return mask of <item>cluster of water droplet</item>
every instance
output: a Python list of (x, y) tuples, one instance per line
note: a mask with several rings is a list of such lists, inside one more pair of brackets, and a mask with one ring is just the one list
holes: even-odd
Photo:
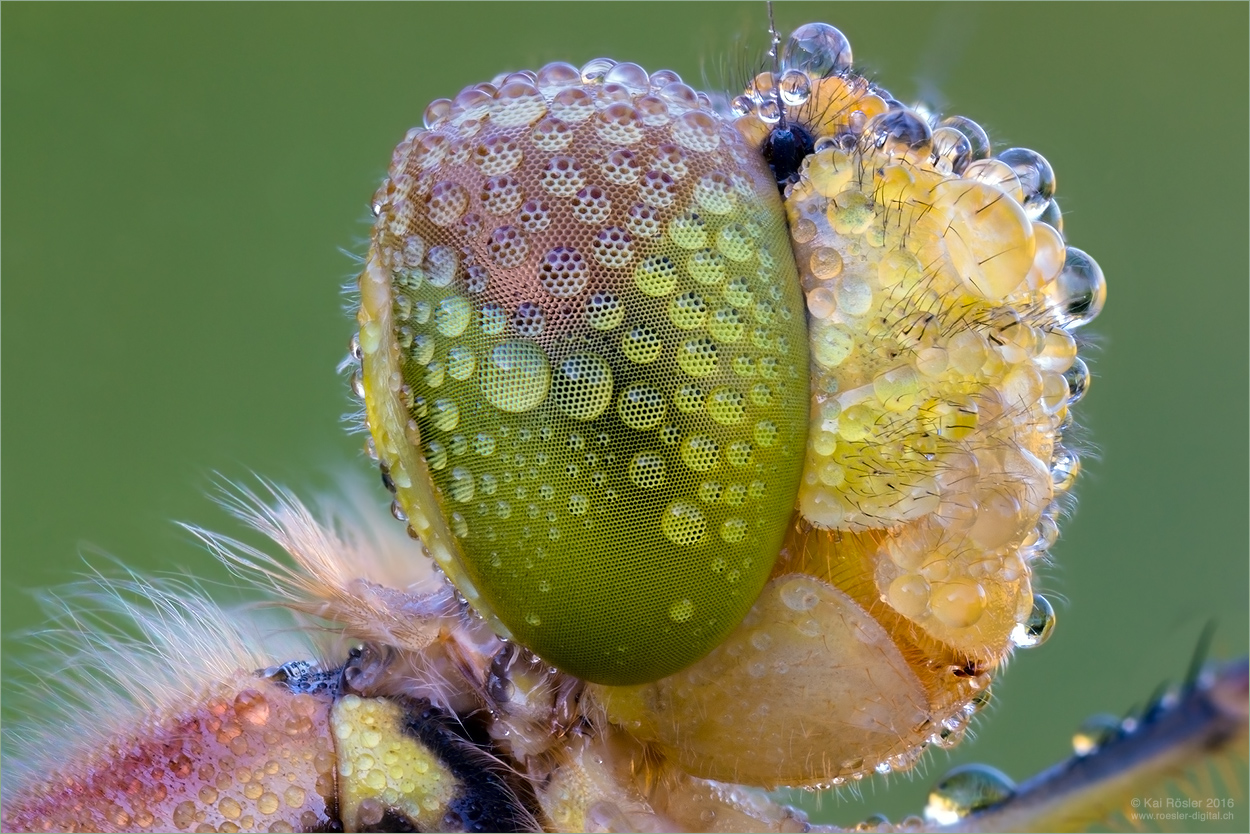
[(1073, 404), (1083, 396), (1090, 380), (1072, 332), (1097, 316), (1105, 299), (1105, 281), (1095, 261), (1064, 242), (1051, 165), (1031, 149), (1012, 148), (993, 155), (985, 131), (966, 117), (942, 118), (904, 105), (850, 70), (851, 50), (841, 33), (823, 23), (797, 29), (782, 51), (780, 76), (764, 72), (733, 105), (740, 129), (758, 138), (785, 120), (811, 131), (815, 147), (784, 199), (809, 313), (812, 372), (811, 421), (800, 504), (804, 517), (821, 528), (892, 532), (879, 554), (877, 580), (884, 600), (946, 641), (973, 650), (986, 634), (965, 632), (990, 611), (1002, 614), (989, 630), (1024, 647), (1044, 641), (1054, 614), (1044, 599), (1031, 599), (1028, 563), (1044, 555), (1057, 534), (1055, 498), (1070, 489), (1081, 463), (1060, 441)]
[(930, 793), (924, 812), (925, 819), (936, 825), (952, 825), (968, 815), (1004, 802), (1015, 793), (1015, 783), (1000, 771), (987, 765), (971, 764), (952, 769), (937, 782)]
[[(760, 148), (786, 120), (815, 136), (815, 150), (783, 186), (790, 233), (806, 298), (811, 356), (811, 425), (798, 506), (805, 520), (791, 531), (771, 583), (741, 626), (708, 656), (678, 675), (645, 686), (604, 693), (610, 715), (702, 776), (833, 786), (912, 767), (927, 746), (954, 747), (987, 697), (990, 674), (1012, 648), (1040, 645), (1054, 629), (1054, 609), (1031, 588), (1031, 563), (1045, 555), (1057, 535), (1055, 498), (1070, 488), (1078, 463), (1057, 441), (1089, 380), (1071, 331), (1094, 318), (1106, 292), (1094, 262), (1062, 242), (1050, 168), (1038, 154), (1017, 148), (992, 157), (983, 130), (964, 118), (940, 121), (906, 108), (849, 70), (850, 50), (837, 30), (817, 23), (798, 30), (786, 46), (780, 78), (765, 73), (734, 106), (739, 130)], [(801, 656), (822, 672), (823, 685), (803, 685), (792, 659)], [(858, 700), (841, 703), (827, 670), (834, 668)], [(796, 623), (790, 614), (798, 586), (806, 608)], [(889, 734), (856, 733), (859, 726), (894, 728)], [(846, 646), (871, 647), (870, 662)]]
[[(457, 540), (463, 565), (443, 565), (526, 644), (547, 643), (558, 655), (579, 654), (577, 673), (601, 678), (607, 665), (641, 673), (631, 654), (656, 651), (643, 634), (618, 622), (618, 635), (592, 625), (628, 603), (636, 618), (702, 645), (733, 625), (759, 590), (788, 519), (802, 453), (806, 400), (804, 319), (782, 212), (766, 170), (741, 137), (674, 73), (596, 59), (580, 69), (561, 63), (498, 78), (429, 105), (423, 129), (413, 129), (396, 150), (390, 175), (376, 196), (378, 254), (390, 265), (393, 332), (400, 376), (396, 393), (434, 483), (445, 523)], [(571, 638), (583, 627), (593, 647)]]

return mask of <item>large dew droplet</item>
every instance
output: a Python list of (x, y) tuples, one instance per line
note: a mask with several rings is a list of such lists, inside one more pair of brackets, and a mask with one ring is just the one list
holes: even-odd
[(1106, 283), (1101, 269), (1091, 257), (1081, 250), (1069, 246), (1065, 253), (1064, 267), (1056, 278), (1044, 288), (1045, 297), (1052, 311), (1062, 326), (1069, 329), (1079, 327), (1089, 323), (1101, 312), (1106, 300)]
[(470, 303), (466, 299), (456, 296), (443, 299), (440, 303), (435, 313), (435, 326), (439, 333), (445, 336), (455, 337), (461, 335), (469, 323), (472, 311)]
[(1095, 751), (1109, 740), (1113, 739), (1121, 731), (1121, 720), (1114, 715), (1102, 713), (1093, 715), (1081, 722), (1072, 739), (1073, 752), (1078, 756), (1086, 756)]
[(532, 342), (520, 340), (511, 340), (498, 345), (491, 351), (490, 361), (485, 363), (481, 375), (482, 392), (490, 403), (501, 410), (512, 413), (521, 413), (533, 409), (545, 400), (550, 384), (550, 369), (542, 350)]
[(557, 406), (567, 414), (577, 420), (588, 421), (598, 417), (607, 407), (611, 400), (613, 387), (612, 376), (607, 362), (597, 354), (586, 352), (571, 355), (564, 359), (554, 371), (552, 383), (552, 395)]
[(643, 452), (638, 454), (631, 460), (628, 470), (630, 480), (637, 486), (644, 489), (649, 489), (662, 485), (665, 481), (665, 465), (663, 457), (658, 452)]
[(798, 69), (815, 78), (820, 78), (849, 69), (852, 64), (852, 51), (848, 40), (836, 27), (823, 23), (809, 23), (796, 28), (788, 39), (783, 51), (782, 64), (786, 69)]
[(985, 765), (973, 764), (954, 768), (942, 777), (932, 789), (924, 813), (926, 820), (936, 825), (952, 825), (972, 813), (998, 804), (1010, 798), (1015, 793), (1015, 784), (1001, 771)]
[(700, 510), (694, 505), (678, 501), (669, 505), (664, 512), (661, 522), (662, 531), (669, 540), (679, 545), (695, 545), (704, 539), (707, 527), (707, 522)]
[(448, 351), (447, 366), (447, 373), (454, 379), (461, 381), (467, 380), (473, 373), (475, 366), (475, 358), (473, 352), (465, 346), (459, 345), (453, 347)]
[(1024, 622), (1017, 623), (1011, 633), (1011, 641), (1017, 648), (1030, 648), (1038, 646), (1047, 641), (1053, 631), (1055, 623), (1055, 615), (1053, 607), (1045, 597), (1039, 594), (1034, 594), (1032, 610)]
[(619, 404), (619, 413), (622, 421), (629, 427), (639, 431), (649, 430), (657, 426), (662, 420), (666, 412), (666, 404), (663, 395), (657, 390), (649, 386), (635, 384), (622, 393)]
[(708, 472), (715, 468), (719, 460), (719, 446), (713, 439), (700, 435), (694, 435), (686, 439), (681, 446), (681, 455), (684, 463), (692, 470), (696, 472)]
[(807, 102), (811, 94), (811, 80), (807, 73), (801, 69), (793, 68), (783, 72), (778, 85), (783, 102), (788, 106), (801, 106)]

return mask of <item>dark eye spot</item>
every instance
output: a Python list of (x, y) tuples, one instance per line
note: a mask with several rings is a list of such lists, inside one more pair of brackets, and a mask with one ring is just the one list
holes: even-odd
[(814, 142), (810, 133), (800, 125), (788, 122), (784, 127), (778, 127), (772, 130), (766, 139), (761, 150), (780, 188), (797, 179), (797, 173), (804, 158), (813, 152)]

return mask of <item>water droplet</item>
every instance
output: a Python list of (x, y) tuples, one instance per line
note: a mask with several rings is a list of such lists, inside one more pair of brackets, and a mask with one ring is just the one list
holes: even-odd
[(538, 627), (542, 622), (541, 618), (537, 613), (531, 612), (525, 616), (526, 622), (531, 626)]
[(925, 819), (936, 825), (952, 825), (972, 813), (998, 804), (1010, 798), (1015, 793), (1015, 785), (1004, 773), (986, 765), (972, 764), (954, 768), (939, 780), (931, 791), (924, 812)]
[(1046, 207), (1039, 216), (1037, 220), (1050, 226), (1058, 232), (1062, 238), (1064, 227), (1064, 223), (1061, 209), (1057, 200), (1053, 198), (1047, 203)]
[(659, 356), (663, 346), (663, 341), (654, 329), (646, 325), (638, 325), (631, 328), (622, 339), (621, 350), (629, 360), (637, 364), (647, 364), (656, 360)]
[(999, 160), (1010, 166), (1016, 174), (1023, 190), (1025, 214), (1033, 221), (1041, 216), (1055, 192), (1055, 175), (1049, 162), (1037, 152), (1023, 148), (1012, 148), (1003, 151), (998, 156)]
[(738, 518), (730, 518), (723, 522), (720, 529), (720, 535), (723, 540), (728, 543), (736, 543), (742, 540), (745, 535), (748, 526), (745, 520)]
[(606, 72), (603, 77), (604, 82), (622, 85), (633, 94), (645, 93), (649, 88), (650, 81), (647, 72), (640, 66), (634, 63), (624, 62), (615, 65)]
[(701, 388), (692, 384), (686, 384), (678, 387), (674, 393), (674, 403), (680, 412), (688, 414), (698, 413), (703, 410), (704, 396)]
[(426, 446), (426, 461), (428, 466), (434, 470), (440, 470), (446, 466), (447, 460), (447, 454), (446, 447), (438, 441), (431, 441)]
[(681, 445), (681, 456), (687, 467), (696, 472), (708, 472), (715, 468), (719, 460), (719, 446), (715, 441), (708, 437), (700, 435), (694, 435), (687, 438)]
[(782, 56), (782, 66), (788, 69), (799, 69), (814, 78), (821, 78), (848, 70), (852, 64), (852, 51), (848, 40), (839, 30), (830, 25), (822, 23), (809, 23), (799, 27), (792, 32), (785, 45)]
[(943, 624), (952, 628), (964, 628), (975, 624), (981, 617), (984, 612), (986, 603), (986, 594), (982, 584), (969, 580), (957, 580), (948, 582), (935, 582), (932, 586), (930, 597), (930, 607), (934, 617)]
[(546, 319), (545, 314), (541, 306), (532, 302), (523, 302), (518, 306), (513, 318), (513, 322), (519, 334), (526, 337), (535, 338), (542, 334), (545, 328)]
[[(706, 224), (699, 214), (689, 211), (674, 218), (667, 226), (668, 237), (678, 246), (687, 250), (700, 249), (706, 245)], [(639, 288), (651, 295), (666, 295), (675, 285), (676, 269), (672, 268), (672, 281), (661, 281), (652, 279), (646, 282), (655, 286), (658, 292), (649, 292), (642, 279), (638, 279)]]
[(433, 405), (431, 420), (433, 427), (441, 431), (451, 431), (458, 426), (460, 418), (460, 409), (454, 400), (443, 398), (435, 401)]
[(861, 279), (845, 276), (838, 285), (835, 293), (838, 310), (847, 315), (858, 316), (866, 314), (872, 307), (873, 294), (870, 285)]
[(678, 623), (688, 622), (693, 617), (694, 611), (694, 605), (690, 600), (686, 599), (675, 601), (669, 608), (668, 615), (671, 620)]
[(972, 145), (968, 138), (955, 127), (943, 126), (933, 130), (930, 159), (935, 168), (941, 173), (961, 173), (972, 159)]
[(730, 101), (730, 111), (735, 117), (739, 117), (747, 115), (754, 111), (756, 106), (754, 100), (748, 96), (744, 95), (739, 95)]
[(1038, 646), (1046, 642), (1053, 631), (1055, 623), (1055, 614), (1052, 606), (1046, 598), (1039, 594), (1035, 594), (1031, 611), (1026, 620), (1015, 625), (1011, 633), (1011, 641), (1018, 648), (1030, 648)]
[(675, 288), (677, 283), (678, 271), (672, 260), (664, 256), (653, 256), (647, 258), (639, 264), (634, 273), (634, 279), (638, 288), (647, 295), (655, 297), (661, 297), (670, 294)]
[(439, 333), (445, 336), (453, 337), (461, 335), (466, 329), (471, 317), (472, 308), (469, 301), (458, 296), (442, 299), (435, 313), (435, 326)]
[(811, 80), (805, 71), (795, 68), (791, 68), (782, 73), (779, 83), (780, 92), (783, 103), (788, 106), (801, 106), (807, 102), (811, 94)]
[(578, 494), (571, 494), (568, 500), (567, 508), (570, 514), (577, 516), (583, 515), (588, 511), (589, 505), (589, 501), (585, 496)]
[(693, 545), (702, 541), (705, 537), (707, 522), (700, 510), (693, 505), (678, 501), (669, 505), (664, 512), (661, 521), (662, 531), (669, 540), (679, 545)]
[(485, 363), (481, 376), (481, 385), (484, 396), (495, 407), (510, 413), (521, 413), (537, 407), (546, 397), (550, 382), (550, 370), (542, 350), (530, 341), (513, 340), (499, 344), (492, 349), (489, 363)]
[(774, 98), (769, 97), (759, 101), (757, 112), (758, 118), (766, 125), (776, 125), (781, 121), (782, 112), (777, 102)]
[(680, 75), (674, 71), (666, 69), (660, 69), (650, 75), (649, 84), (650, 89), (654, 91), (660, 90), (670, 84), (679, 83), (683, 83)]
[(783, 603), (788, 608), (794, 611), (807, 611), (815, 607), (819, 602), (819, 595), (816, 587), (812, 580), (799, 577), (788, 579), (780, 590), (780, 596)]
[(1069, 246), (1065, 251), (1064, 267), (1056, 278), (1044, 287), (1043, 291), (1052, 313), (1063, 327), (1070, 329), (1082, 326), (1093, 320), (1102, 310), (1106, 300), (1106, 282), (1100, 267), (1091, 257), (1081, 250)]
[(925, 616), (929, 611), (930, 591), (929, 583), (919, 574), (904, 574), (895, 578), (888, 587), (886, 596), (890, 606), (907, 618), (917, 620)]
[(454, 500), (463, 503), (469, 502), (473, 499), (475, 492), (474, 476), (466, 469), (462, 467), (457, 467), (452, 470), (450, 492)]
[(676, 296), (669, 302), (668, 313), (670, 321), (677, 327), (683, 330), (692, 330), (702, 326), (706, 318), (707, 306), (702, 296), (694, 292), (688, 292)]
[(708, 481), (700, 483), (698, 490), (699, 499), (705, 503), (715, 503), (719, 501), (723, 493), (723, 486), (717, 482)]
[(915, 112), (903, 108), (875, 116), (868, 123), (865, 128), (865, 135), (868, 141), (888, 153), (901, 153), (914, 152), (921, 155), (929, 153), (932, 141), (932, 132), (928, 124)]
[(710, 416), (717, 422), (725, 426), (735, 425), (741, 422), (745, 415), (746, 408), (744, 398), (740, 392), (732, 388), (726, 386), (714, 389), (708, 397), (707, 409)]
[[(735, 441), (727, 446), (726, 458), (730, 464), (736, 467), (743, 467), (747, 466), (753, 462), (753, 448), (751, 444), (743, 441)], [(743, 495), (745, 495), (745, 487), (742, 488)]]
[(597, 291), (588, 297), (585, 304), (585, 317), (590, 326), (596, 330), (605, 331), (613, 329), (621, 324), (625, 315), (625, 307), (613, 293), (602, 291)]
[(598, 417), (607, 407), (611, 400), (613, 386), (611, 373), (607, 362), (597, 354), (586, 352), (570, 355), (560, 363), (553, 375), (551, 393), (558, 407), (567, 414), (577, 420), (588, 421)]
[(744, 328), (742, 317), (737, 310), (730, 307), (723, 307), (714, 312), (708, 324), (708, 331), (718, 342), (729, 344), (737, 342), (743, 334)]
[(727, 267), (723, 256), (716, 252), (704, 249), (691, 255), (687, 261), (686, 268), (691, 277), (702, 285), (716, 285), (725, 279)]
[(494, 453), (496, 446), (496, 442), (494, 437), (487, 433), (480, 433), (474, 438), (473, 445), (474, 450), (479, 456), (488, 457)]
[(1081, 468), (1080, 459), (1076, 454), (1064, 447), (1056, 445), (1054, 449), (1051, 465), (1051, 474), (1053, 486), (1056, 493), (1065, 492), (1073, 486)]
[(601, 83), (606, 75), (617, 63), (613, 60), (608, 58), (600, 57), (591, 60), (582, 66), (580, 71), (582, 83), (586, 85), (593, 85)]
[(716, 238), (716, 250), (729, 259), (739, 263), (749, 260), (756, 253), (756, 245), (749, 231), (742, 223), (729, 223), (720, 229)]
[(1072, 746), (1076, 756), (1086, 756), (1094, 752), (1105, 743), (1113, 738), (1120, 732), (1121, 724), (1120, 719), (1113, 715), (1107, 714), (1096, 714), (1084, 720), (1073, 735)]
[(447, 373), (454, 379), (461, 381), (467, 380), (473, 373), (475, 366), (475, 358), (473, 353), (469, 348), (458, 345), (453, 347), (448, 351), (447, 364)]
[(505, 311), (498, 304), (488, 303), (481, 308), (480, 315), (480, 328), (485, 335), (497, 335), (503, 332), (507, 325), (507, 317)]
[(621, 420), (629, 427), (639, 431), (649, 430), (657, 426), (663, 419), (666, 412), (666, 405), (662, 394), (652, 387), (643, 385), (634, 385), (622, 393), (618, 407)]
[(665, 465), (663, 457), (658, 452), (643, 452), (634, 456), (629, 465), (628, 472), (630, 480), (640, 488), (649, 489), (662, 485), (665, 481)]
[(1075, 357), (1071, 366), (1063, 375), (1068, 387), (1069, 395), (1067, 401), (1069, 405), (1079, 402), (1084, 396), (1088, 389), (1090, 380), (1089, 371), (1085, 362), (1079, 357)]
[(965, 117), (959, 116), (952, 116), (943, 119), (940, 123), (940, 127), (950, 127), (960, 132), (968, 141), (970, 145), (970, 159), (974, 161), (988, 158), (991, 152), (991, 146), (987, 133), (979, 124)]
[(717, 347), (710, 339), (702, 337), (687, 340), (679, 348), (677, 352), (677, 358), (679, 366), (685, 373), (692, 377), (701, 378), (709, 376), (716, 370), (717, 360)]
[(809, 258), (809, 264), (810, 276), (817, 281), (823, 282), (833, 280), (841, 275), (843, 268), (843, 260), (840, 253), (835, 249), (828, 247), (819, 247), (812, 252)]

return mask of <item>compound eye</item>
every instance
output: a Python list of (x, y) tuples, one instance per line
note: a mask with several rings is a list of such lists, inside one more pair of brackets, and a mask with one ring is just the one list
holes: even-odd
[(402, 513), (464, 597), (499, 630), (562, 670), (591, 681), (621, 685), (659, 679), (706, 655), (745, 616), (766, 582), (795, 506), (807, 432), (807, 333), (801, 291), (776, 182), (755, 148), (670, 72), (647, 77), (638, 66), (600, 61), (589, 72), (556, 65), (464, 91), (399, 146), (387, 181), (375, 200), (379, 213), (361, 289), (363, 381), (369, 424)]

